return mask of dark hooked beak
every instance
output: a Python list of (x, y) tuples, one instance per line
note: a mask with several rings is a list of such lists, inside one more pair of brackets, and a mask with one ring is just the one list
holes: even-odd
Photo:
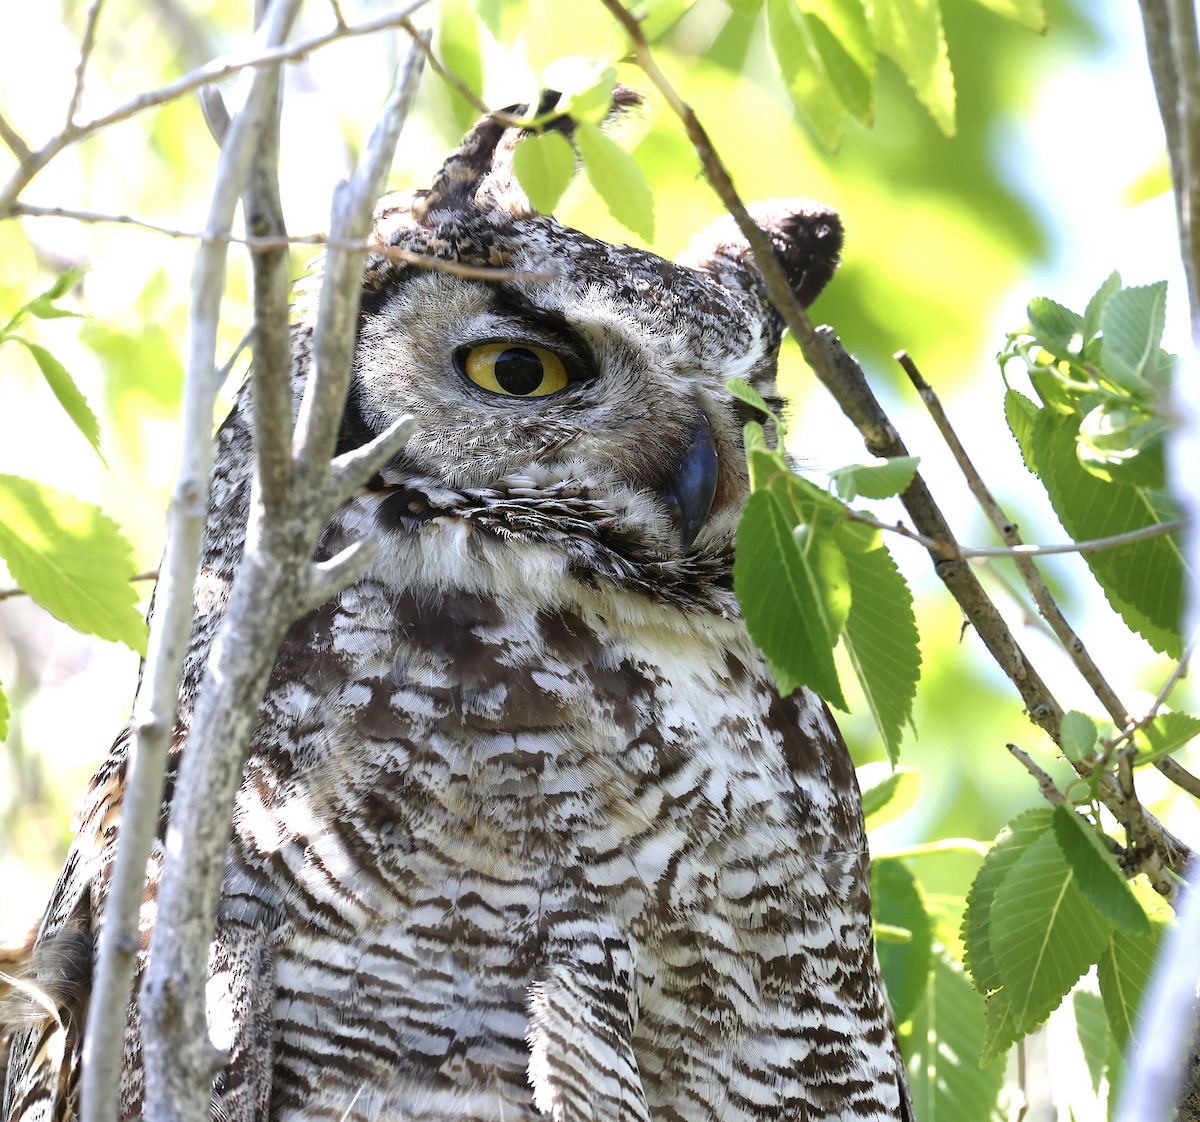
[(709, 420), (702, 412), (691, 432), (689, 442), (673, 471), (663, 483), (662, 492), (675, 514), (679, 525), (681, 549), (686, 550), (692, 545), (711, 509), (717, 482), (718, 460)]

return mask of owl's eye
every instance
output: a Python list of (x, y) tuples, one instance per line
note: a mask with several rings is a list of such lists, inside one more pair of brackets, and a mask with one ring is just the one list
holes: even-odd
[(569, 381), (564, 363), (554, 352), (538, 346), (500, 342), (494, 342), (474, 346), (463, 356), (462, 367), (467, 377), (478, 386), (493, 393), (518, 397), (541, 397), (556, 393), (566, 387)]

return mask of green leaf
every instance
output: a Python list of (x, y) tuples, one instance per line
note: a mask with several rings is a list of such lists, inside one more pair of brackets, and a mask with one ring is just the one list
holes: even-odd
[(1151, 285), (1125, 288), (1112, 294), (1105, 303), (1100, 318), (1103, 340), (1103, 373), (1118, 386), (1131, 392), (1146, 391), (1148, 387), (1146, 377), (1148, 368), (1156, 366), (1164, 327), (1167, 285), (1164, 280)]
[(528, 0), (476, 0), (475, 10), (497, 42), (501, 43), (510, 42), (528, 20)]
[(1032, 441), (1035, 420), (1040, 410), (1036, 404), (1019, 392), (1009, 388), (1004, 395), (1004, 410), (1006, 421), (1018, 445), (1027, 468), (1032, 471), (1036, 470), (1033, 459), (1033, 446)]
[(795, 106), (812, 126), (822, 144), (829, 149), (836, 149), (840, 142), (846, 109), (836, 88), (829, 77), (801, 13), (793, 0), (767, 0), (768, 27), (769, 37), (780, 75)]
[(977, 873), (969, 893), (961, 931), (964, 944), (964, 965), (972, 977), (976, 989), (984, 996), (1000, 988), (1003, 984), (992, 954), (992, 909), (997, 891), (1023, 853), (1033, 844), (1053, 829), (1052, 809), (1039, 807), (1025, 812), (1010, 821), (1000, 833)]
[[(1077, 422), (1043, 409), (1036, 419), (1032, 443), (1036, 467), (1056, 513), (1068, 533), (1077, 541), (1118, 535), (1177, 518), (1180, 512), (1170, 497), (1157, 490), (1106, 483), (1081, 467), (1076, 450)], [(1163, 536), (1083, 555), (1111, 604), (1128, 625), (1156, 649), (1177, 659), (1182, 653), (1181, 622), (1186, 569), (1180, 545), (1173, 536)]]
[(1172, 182), (1169, 159), (1165, 147), (1153, 157), (1149, 163), (1126, 184), (1121, 194), (1121, 202), (1123, 206), (1132, 207), (1170, 192), (1172, 188)]
[(1077, 877), (1061, 851), (1054, 833), (1045, 833), (1024, 850), (996, 891), (992, 909), (991, 943), (994, 962), (1003, 986), (1003, 1002), (1009, 1010), (1007, 1038), (990, 1035), (985, 1047), (985, 1059), (1044, 1022), (1079, 978), (1094, 964), (1108, 943), (1112, 928), (1090, 905), (1077, 886)]
[[(479, 93), (484, 85), (480, 44), (480, 24), (467, 0), (444, 0), (439, 6), (437, 41), (437, 53), (446, 69), (457, 76), (472, 91)], [(447, 89), (451, 91), (449, 100), (459, 131), (466, 132), (477, 114), (477, 109), (457, 90), (447, 84)]]
[(805, 684), (843, 711), (846, 707), (833, 657), (834, 636), (829, 634), (825, 611), (820, 605), (820, 595), (813, 582), (822, 549), (816, 545), (817, 565), (794, 536), (792, 515), (773, 489), (753, 492), (748, 500), (737, 530), (734, 572), (735, 589), (749, 632), (767, 659), (780, 694), (785, 696)]
[(749, 422), (743, 427), (744, 445), (747, 451), (747, 461), (752, 490), (761, 490), (770, 486), (775, 479), (790, 474), (790, 468), (783, 452), (768, 447), (762, 426), (756, 422)]
[(850, 114), (863, 124), (869, 125), (873, 119), (876, 58), (866, 14), (862, 0), (797, 0), (812, 47), (820, 61), (830, 84)]
[(1138, 1010), (1146, 992), (1166, 924), (1160, 921), (1152, 923), (1150, 934), (1137, 936), (1118, 930), (1114, 931), (1097, 964), (1101, 994), (1114, 1037), (1123, 1050), (1132, 1038)]
[(850, 465), (831, 471), (829, 476), (835, 481), (839, 497), (849, 502), (859, 495), (868, 499), (885, 499), (901, 493), (911, 484), (921, 459), (912, 455), (887, 458), (877, 458), (873, 463)]
[(1096, 292), (1090, 299), (1084, 314), (1084, 333), (1086, 341), (1090, 341), (1101, 331), (1101, 317), (1104, 307), (1111, 296), (1122, 289), (1120, 273), (1114, 270), (1105, 280)]
[(24, 305), (9, 326), (12, 326), (27, 314), (46, 320), (61, 318), (83, 318), (80, 313), (58, 308), (55, 303), (78, 283), (84, 274), (84, 270), (71, 268), (64, 271), (49, 288)]
[(630, 154), (594, 124), (580, 123), (576, 129), (574, 137), (589, 180), (599, 196), (603, 199), (613, 217), (647, 242), (653, 240), (654, 220), (653, 193), (644, 175)]
[(542, 84), (544, 88), (558, 89), (562, 96), (558, 108), (580, 122), (601, 123), (612, 110), (613, 91), (617, 76), (616, 70), (606, 62), (579, 56), (566, 56), (551, 63), (542, 71)]
[(734, 378), (726, 382), (727, 388), (734, 397), (758, 410), (771, 419), (775, 424), (781, 439), (786, 435), (787, 427), (782, 418), (770, 407), (762, 396), (747, 382), (742, 379)]
[(1077, 313), (1046, 297), (1035, 297), (1027, 306), (1031, 332), (1038, 345), (1058, 359), (1076, 358), (1082, 351), (1084, 343), (1084, 320)]
[(877, 50), (895, 62), (944, 135), (951, 136), (955, 133), (955, 89), (938, 0), (875, 0), (871, 8), (871, 29)]
[(642, 33), (651, 44), (671, 30), (675, 25), (695, 4), (697, 0), (643, 0), (639, 4), (631, 5), (634, 14), (639, 21)]
[(1165, 453), (1165, 438), (1170, 426), (1165, 419), (1130, 402), (1107, 400), (1098, 405), (1084, 416), (1079, 427), (1077, 453), (1084, 468), (1103, 480), (1127, 485), (1162, 489), (1166, 484)]
[(863, 552), (844, 550), (842, 554), (850, 590), (850, 608), (841, 637), (893, 765), (898, 759), (904, 724), (909, 720), (921, 669), (921, 654), (911, 591), (886, 547), (880, 544), (878, 548)]
[(1092, 718), (1081, 712), (1073, 710), (1064, 715), (1060, 727), (1060, 746), (1067, 759), (1073, 762), (1077, 762), (1090, 755), (1095, 749), (1099, 734), (1098, 727)]
[(925, 1122), (993, 1122), (1004, 1081), (1005, 1065), (1001, 1060), (981, 1067), (983, 1039), (983, 1001), (943, 947), (934, 948), (924, 998), (915, 1011), (904, 1049), (915, 1117)]
[(1048, 23), (1043, 0), (976, 0), (982, 5), (1040, 34), (1046, 33)]
[(56, 490), (17, 476), (0, 475), (0, 554), (18, 585), (48, 611), (80, 632), (123, 643), (140, 654), (145, 654), (146, 625), (137, 609), (138, 594), (129, 581), (135, 572), (130, 548), (117, 526), (95, 507)]
[(1093, 1094), (1099, 1094), (1107, 1063), (1114, 1046), (1114, 1039), (1109, 1026), (1101, 995), (1089, 989), (1077, 987), (1072, 996), (1078, 1041), (1088, 1069)]
[(7, 698), (1, 685), (0, 687), (0, 742), (2, 742), (7, 738), (9, 727), (10, 711)]
[(513, 154), (513, 170), (524, 192), (535, 209), (542, 214), (551, 215), (574, 176), (576, 165), (575, 152), (569, 140), (559, 132), (548, 131), (538, 135), (529, 135), (519, 142)]
[(99, 422), (69, 373), (61, 363), (43, 347), (37, 344), (18, 338), (35, 360), (49, 387), (75, 425), (103, 461), (99, 443)]
[(879, 923), (908, 930), (912, 937), (906, 942), (881, 942), (877, 944), (878, 958), (896, 1023), (903, 1023), (911, 1017), (925, 990), (932, 950), (932, 926), (919, 885), (911, 872), (901, 860), (876, 858), (871, 865), (871, 894), (874, 917)]
[(1054, 810), (1054, 825), (1056, 838), (1076, 877), (1076, 883), (1090, 904), (1118, 928), (1132, 935), (1149, 934), (1151, 930), (1150, 922), (1128, 883), (1114, 856), (1094, 827), (1079, 814), (1064, 804)]
[(863, 814), (868, 832), (900, 817), (917, 802), (921, 789), (921, 776), (917, 769), (905, 767), (892, 769), (888, 763), (874, 762), (857, 768), (857, 777), (862, 793)]
[[(1200, 718), (1184, 712), (1166, 712), (1159, 715), (1139, 732), (1139, 752), (1134, 762), (1136, 767), (1145, 765), (1179, 750), (1200, 734)], [(1148, 749), (1141, 741), (1143, 737), (1149, 744)]]

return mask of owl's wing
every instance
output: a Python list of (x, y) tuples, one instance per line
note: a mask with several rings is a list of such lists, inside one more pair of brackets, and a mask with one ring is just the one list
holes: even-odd
[(6, 1122), (46, 1122), (74, 1117), (78, 1090), (79, 1058), (91, 987), (93, 935), (91, 882), (69, 863), (61, 876), (46, 915), (54, 921), (48, 928), (46, 923), (28, 959), (11, 977), (10, 990), (0, 1002), (0, 1018), (10, 1030), (3, 1116)]
[(114, 852), (125, 778), (129, 729), (119, 736), (101, 767), (92, 778), (74, 822), (75, 837), (44, 914), (32, 954), (0, 1008), (0, 1021), (13, 1025), (2, 1117), (8, 1122), (43, 1122), (74, 1117), (78, 1092), (80, 1052), (92, 985), (93, 963), (102, 905)]

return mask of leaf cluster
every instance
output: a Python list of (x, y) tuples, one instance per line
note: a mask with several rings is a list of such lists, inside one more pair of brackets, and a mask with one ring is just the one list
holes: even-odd
[[(1166, 283), (1124, 288), (1115, 271), (1094, 295), (1081, 315), (1044, 296), (1029, 302), (1029, 326), (1010, 335), (999, 359), (1003, 372), (1013, 361), (1023, 364), (1037, 401), (1007, 384), (1004, 412), (1027, 467), (1042, 483), (1063, 526), (1076, 541), (1106, 538), (1164, 526), (1180, 517), (1180, 508), (1166, 486), (1165, 444), (1170, 425), (1167, 400), (1175, 360), (1161, 348), (1166, 299)], [(1178, 659), (1182, 652), (1181, 624), (1187, 568), (1180, 542), (1166, 534), (1113, 549), (1086, 553), (1084, 557), (1108, 599), (1130, 629), (1141, 635), (1154, 649)]]
[[(138, 609), (138, 594), (129, 581), (136, 573), (131, 548), (117, 525), (95, 505), (21, 475), (0, 474), (0, 555), (18, 588), (56, 617), (81, 632), (123, 644), (144, 655), (148, 629)], [(45, 348), (21, 332), (30, 317), (44, 320), (77, 316), (58, 303), (77, 283), (81, 274), (69, 269), (43, 292), (20, 307), (0, 329), (0, 343), (17, 343), (31, 354), (55, 398), (99, 457), (99, 424), (86, 399), (65, 367)], [(9, 709), (4, 693), (0, 689), (0, 741), (7, 737)]]
[(1101, 994), (1113, 1040), (1123, 1047), (1127, 1041), (1169, 910), (1138, 882), (1130, 882), (1114, 856), (1110, 841), (1090, 816), (1064, 803), (1056, 807), (1031, 809), (1015, 818), (999, 836), (984, 861), (968, 897), (962, 932), (967, 969), (986, 1009), (982, 1062), (988, 1063), (1044, 1021), (1089, 969), (1097, 966)]
[[(543, 86), (560, 91), (560, 99), (552, 111), (527, 123), (532, 132), (519, 143), (513, 157), (513, 171), (534, 208), (545, 215), (553, 212), (576, 174), (577, 163), (581, 163), (589, 181), (614, 218), (647, 242), (654, 238), (654, 202), (650, 184), (632, 156), (600, 127), (610, 112), (617, 73), (611, 65), (580, 57), (559, 59), (543, 71)], [(565, 115), (573, 120), (574, 126), (569, 137), (561, 131), (545, 128), (546, 124)]]
[[(783, 453), (768, 446), (762, 424), (750, 421), (743, 431), (752, 490), (737, 531), (734, 573), (735, 588), (750, 633), (763, 652), (781, 695), (806, 686), (843, 711), (848, 709), (833, 652), (842, 643), (892, 761), (897, 759), (904, 726), (909, 719), (920, 669), (919, 642), (910, 592), (878, 530), (857, 520), (844, 500), (856, 497), (885, 498), (907, 488), (916, 471), (917, 459), (909, 457), (847, 467), (835, 473), (840, 499), (793, 472)], [(781, 435), (786, 427), (750, 385), (734, 379), (728, 386), (733, 394), (771, 418)]]

